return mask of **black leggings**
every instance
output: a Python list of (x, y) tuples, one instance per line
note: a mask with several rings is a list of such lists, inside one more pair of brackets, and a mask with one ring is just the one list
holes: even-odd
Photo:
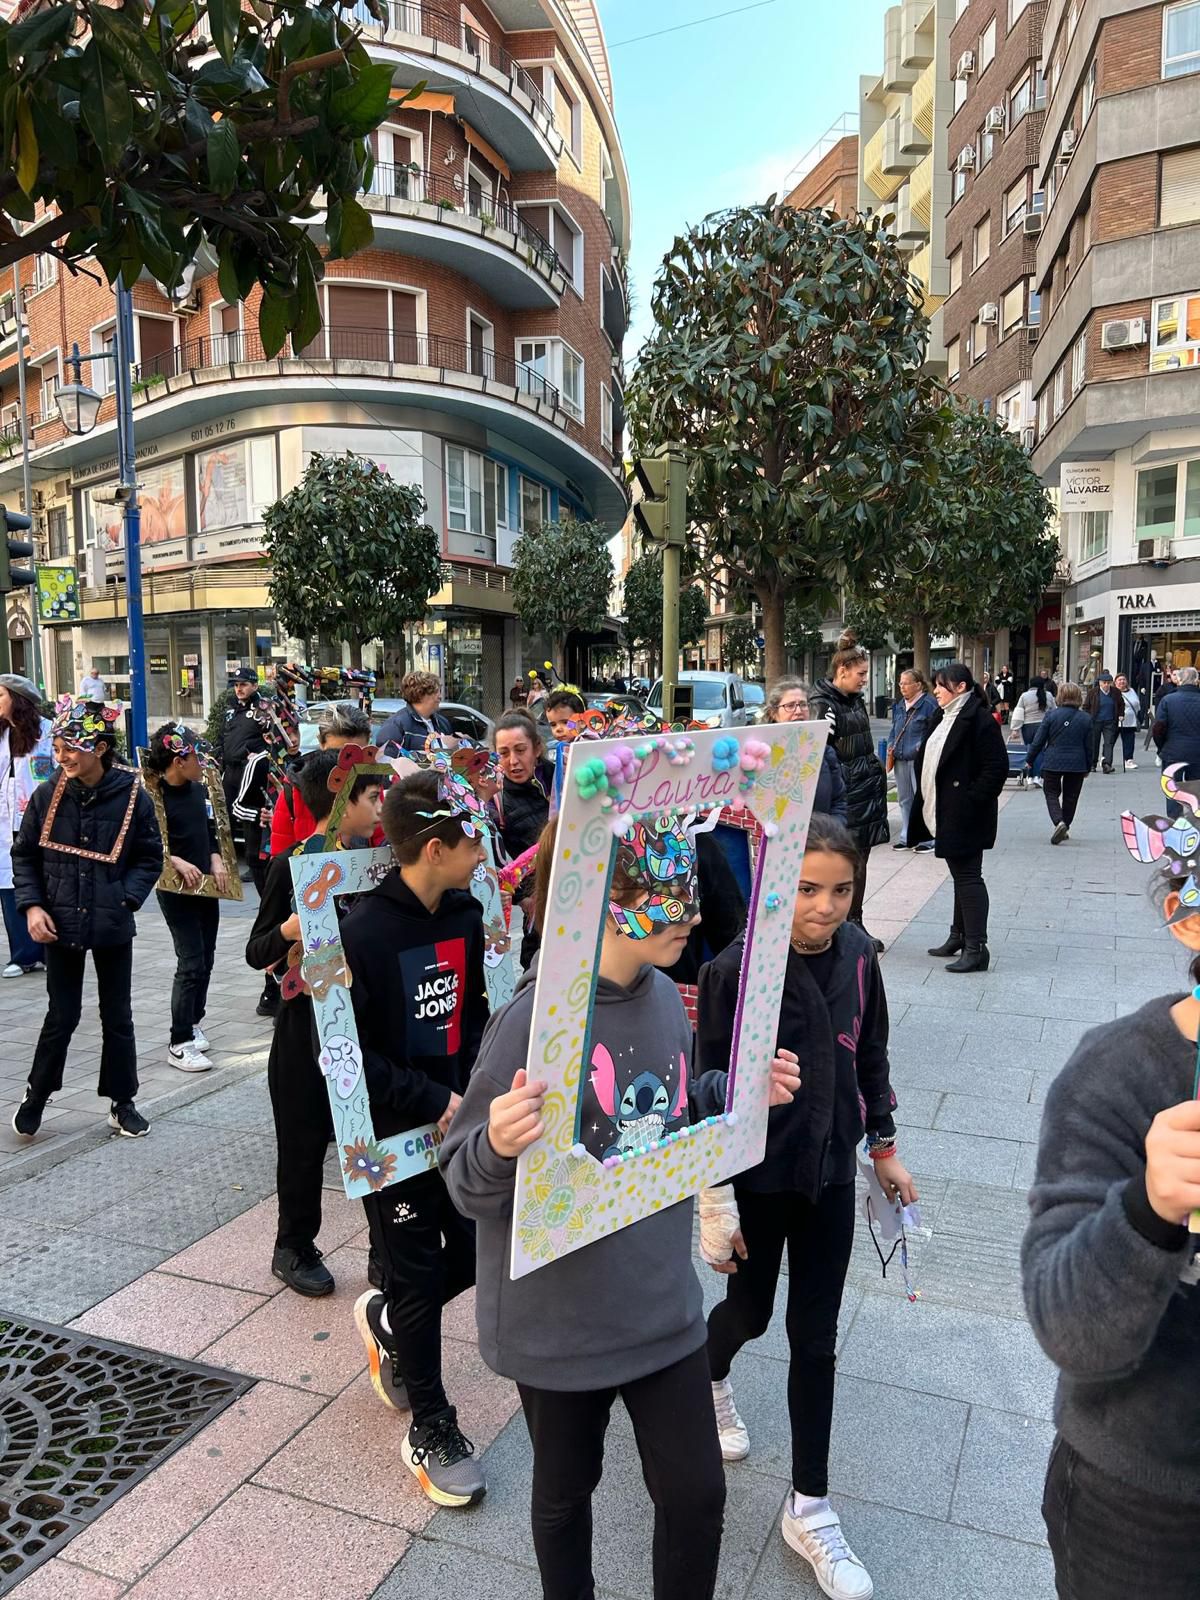
[(1086, 775), (1085, 773), (1063, 773), (1046, 771), (1043, 775), (1045, 800), (1050, 819), (1056, 826), (1063, 821), (1069, 827), (1073, 821)]
[(970, 855), (945, 857), (954, 885), (953, 930), (962, 936), (968, 945), (986, 943), (990, 903), (987, 888), (982, 875), (983, 851), (977, 851)]
[[(595, 1584), (592, 1569), (592, 1496), (602, 1477), (605, 1435), (613, 1402), (619, 1393), (631, 1419), (647, 1488), (654, 1506), (653, 1600), (711, 1600), (715, 1589), (723, 1523), (725, 1483), (704, 1347), (673, 1365), (630, 1383), (594, 1391), (570, 1392), (517, 1385), (534, 1453), (531, 1512), (533, 1536), (545, 1600), (594, 1600)], [(621, 1531), (609, 1529), (605, 1537), (623, 1544)]]
[(828, 1493), (828, 1463), (835, 1380), (835, 1353), (839, 1310), (852, 1247), (855, 1211), (855, 1186), (852, 1182), (826, 1186), (815, 1204), (797, 1194), (737, 1192), (741, 1229), (748, 1256), (727, 1279), (726, 1298), (710, 1313), (708, 1351), (711, 1378), (715, 1381), (728, 1377), (733, 1359), (746, 1341), (760, 1337), (770, 1325), (784, 1246), (788, 1249), (789, 1266), (786, 1323), (789, 1346), (788, 1401), (792, 1440), (792, 1486), (798, 1493), (820, 1497)]
[(192, 1039), (193, 1029), (204, 1017), (219, 928), (219, 901), (215, 898), (159, 891), (157, 899), (173, 941), (177, 962), (172, 989), (170, 1045), (178, 1046)]

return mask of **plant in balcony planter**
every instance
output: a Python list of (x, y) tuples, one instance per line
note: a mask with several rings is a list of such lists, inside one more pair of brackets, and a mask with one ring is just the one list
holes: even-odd
[(496, 220), (494, 214), (485, 211), (479, 213), (478, 218), (484, 230), (489, 231), (495, 226)]
[(442, 197), (437, 202), (438, 209), (444, 212), (451, 211), (456, 211), (459, 209), (455, 201), (447, 197)]
[(144, 393), (166, 383), (166, 374), (155, 372), (146, 377), (134, 380), (132, 384), (132, 393), (137, 394)]

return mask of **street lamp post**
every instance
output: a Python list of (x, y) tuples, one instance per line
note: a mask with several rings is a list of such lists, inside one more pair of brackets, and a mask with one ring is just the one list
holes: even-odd
[[(21, 417), (22, 481), (23, 508), (26, 515), (33, 519), (30, 453), (30, 428), (27, 407), (27, 397), (24, 301), (19, 264), (14, 267), (14, 309), (17, 335), (19, 412)], [(43, 675), (36, 581), (30, 597), (33, 678), (39, 689), (45, 693)], [(35, 530), (30, 536), (36, 546), (37, 535)], [(6, 619), (0, 619), (3, 626), (7, 626)], [(36, 575), (36, 553), (34, 558)]]
[(74, 382), (58, 387), (57, 398), (59, 413), (68, 431), (81, 436), (94, 428), (103, 396), (81, 382), (81, 363), (111, 359), (115, 365), (119, 494), (123, 508), (127, 621), (130, 672), (131, 734), (135, 748), (148, 742), (148, 730), (140, 541), (140, 509), (137, 492), (132, 403), (131, 359), (133, 348), (132, 296), (119, 277), (116, 287), (117, 316), (113, 351), (82, 355), (76, 343), (66, 364), (73, 368)]

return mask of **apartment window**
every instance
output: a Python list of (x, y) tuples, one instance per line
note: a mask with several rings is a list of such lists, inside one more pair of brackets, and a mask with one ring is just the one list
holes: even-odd
[(1087, 337), (1086, 328), (1078, 337), (1072, 348), (1071, 365), (1071, 393), (1073, 398), (1083, 388), (1086, 379)]
[(520, 516), (522, 533), (531, 532), (551, 520), (551, 495), (549, 489), (535, 480), (522, 475), (520, 479)]
[(958, 378), (960, 370), (960, 339), (956, 337), (946, 342), (947, 362), (947, 376), (949, 382), (954, 382)]
[(1049, 428), (1049, 413), (1050, 389), (1047, 385), (1039, 394), (1037, 404), (1037, 431), (1039, 440), (1045, 438)]
[(1065, 405), (1065, 365), (1060, 365), (1055, 373), (1053, 383), (1053, 415), (1055, 422), (1060, 417)]
[(955, 20), (961, 17), (965, 12), (971, 0), (955, 0)]
[(995, 57), (996, 45), (996, 19), (994, 15), (985, 26), (980, 36), (979, 47), (978, 70), (981, 75)]
[(1006, 192), (1004, 198), (1004, 222), (1006, 235), (1019, 225), (1026, 214), (1028, 201), (1028, 187), (1027, 180), (1024, 176)]
[(1090, 247), (1091, 239), (1091, 211), (1090, 206), (1082, 214), (1080, 225), (1080, 259), (1082, 260)]
[(1156, 534), (1167, 528), (1173, 536), (1175, 527), (1179, 468), (1177, 463), (1164, 467), (1157, 467), (1137, 473), (1135, 522), (1136, 532), (1139, 536)]
[(558, 206), (549, 202), (530, 204), (522, 203), (519, 208), (522, 220), (557, 251), (562, 271), (580, 295), (584, 293), (585, 252), (582, 230)]
[(581, 423), (584, 417), (584, 363), (582, 358), (564, 343), (561, 347), (562, 381), (561, 386), (563, 407)]
[(600, 386), (600, 405), (601, 439), (603, 447), (611, 452), (613, 444), (613, 408), (611, 391), (603, 382)]
[(1019, 433), (1024, 425), (1025, 401), (1023, 386), (1019, 384), (997, 397), (997, 420), (1010, 431)]
[(1167, 7), (1163, 16), (1163, 46), (1162, 77), (1167, 78), (1200, 72), (1200, 0), (1186, 0), (1188, 2)]
[(1162, 371), (1200, 365), (1200, 292), (1192, 295), (1155, 301), (1152, 307), (1151, 322), (1150, 371)]
[(961, 246), (948, 257), (949, 277), (949, 294), (952, 295), (961, 288), (962, 276), (962, 251)]
[[(115, 387), (115, 376), (116, 372), (114, 359), (89, 363), (87, 382), (101, 394), (106, 394)], [(90, 346), (93, 353), (115, 355), (115, 323), (108, 326), (91, 330), (90, 337)]]
[(1027, 314), (1026, 319), (1028, 327), (1039, 327), (1041, 322), (1041, 295), (1033, 286), (1033, 280), (1027, 280), (1028, 287), (1027, 302)]
[(561, 340), (519, 340), (516, 347), (517, 359), (524, 369), (518, 373), (519, 386), (527, 392), (542, 395), (544, 382), (558, 387), (562, 408), (581, 423), (584, 419), (584, 364), (582, 358)]
[(973, 364), (984, 358), (987, 352), (988, 340), (988, 324), (984, 323), (977, 318), (972, 324), (971, 347), (971, 360)]
[(1200, 146), (1187, 150), (1172, 152), (1162, 157), (1161, 167), (1159, 223), (1162, 227), (1200, 221)]
[(975, 226), (973, 233), (973, 270), (976, 270), (986, 262), (990, 254), (990, 211)]
[(70, 556), (71, 552), (67, 512), (66, 507), (53, 507), (47, 514), (47, 527), (49, 554), (51, 560)]
[(507, 468), (470, 450), (446, 445), (446, 464), (448, 527), (453, 530), (494, 539), (498, 528), (507, 528), (508, 486)]
[(556, 71), (552, 73), (553, 89), (553, 107), (556, 126), (577, 162), (581, 160), (581, 117), (579, 101), (567, 86), (561, 75)]
[(1089, 65), (1084, 78), (1081, 117), (1081, 126), (1088, 120), (1095, 105), (1098, 64), (1094, 56)]
[(33, 266), (33, 276), (30, 292), (35, 294), (47, 288), (56, 282), (58, 277), (58, 260), (55, 256), (43, 253), (35, 256)]
[(1009, 91), (1009, 107), (1008, 125), (1011, 129), (1032, 108), (1032, 94), (1033, 88), (1032, 69), (1028, 67)]
[(976, 140), (977, 159), (978, 169), (982, 170), (992, 160), (996, 147), (997, 136), (995, 132), (981, 129)]
[(1067, 37), (1068, 43), (1072, 39), (1078, 23), (1079, 13), (1079, 0), (1071, 0), (1067, 21)]
[(27, 406), (35, 422), (50, 422), (58, 419), (56, 392), (61, 376), (59, 354), (56, 350), (38, 361), (30, 362), (27, 369)]
[(1009, 0), (1009, 29), (1013, 26), (1029, 4), (1031, 0)]
[(965, 104), (968, 87), (966, 77), (956, 77), (953, 81), (953, 115)]
[(1077, 514), (1079, 558), (1081, 563), (1089, 561), (1105, 554), (1108, 550), (1111, 513), (1107, 511), (1090, 511)]
[(957, 203), (964, 195), (966, 190), (966, 173), (956, 167), (952, 173), (952, 193), (951, 204)]
[(1023, 278), (1007, 290), (1002, 297), (1001, 306), (1001, 338), (1005, 337), (1013, 331), (1023, 325), (1025, 304), (1025, 283)]

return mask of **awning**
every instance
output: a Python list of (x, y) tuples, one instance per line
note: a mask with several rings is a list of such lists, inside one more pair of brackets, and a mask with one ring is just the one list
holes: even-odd
[(438, 92), (424, 92), (412, 98), (406, 98), (406, 90), (394, 88), (389, 99), (394, 103), (402, 101), (404, 110), (431, 111), (453, 116), (455, 103), (453, 94)]
[(506, 180), (511, 181), (512, 176), (510, 168), (504, 160), (489, 143), (468, 124), (464, 121), (460, 121), (468, 145), (474, 148), (494, 167), (499, 171)]

